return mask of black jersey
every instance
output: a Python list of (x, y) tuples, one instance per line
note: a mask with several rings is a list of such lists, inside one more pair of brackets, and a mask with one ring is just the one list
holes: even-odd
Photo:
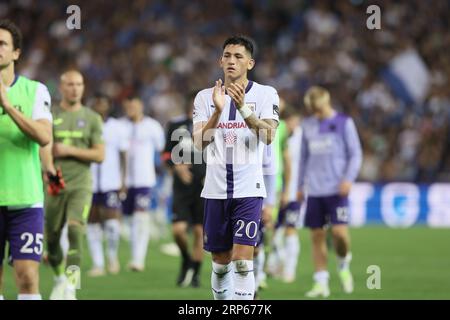
[[(174, 189), (179, 190), (189, 188), (189, 187), (202, 188), (206, 172), (206, 163), (204, 162), (200, 151), (195, 150), (193, 140), (193, 120), (185, 116), (181, 118), (179, 117), (169, 122), (167, 126), (166, 143), (163, 156), (164, 161), (171, 167), (172, 167), (176, 164), (182, 163), (191, 164), (191, 171), (193, 174), (193, 181), (191, 185), (185, 185), (174, 172)], [(197, 162), (193, 160), (197, 158)], [(200, 163), (196, 163), (200, 160)]]

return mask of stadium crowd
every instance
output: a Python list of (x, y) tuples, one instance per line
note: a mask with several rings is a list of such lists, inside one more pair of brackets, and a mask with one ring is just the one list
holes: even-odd
[[(53, 96), (57, 97), (58, 77), (63, 69), (73, 66), (79, 68), (85, 77), (87, 99), (102, 91), (113, 99), (117, 114), (121, 112), (121, 101), (132, 94), (138, 94), (145, 103), (146, 113), (154, 117), (164, 125), (174, 116), (182, 113), (184, 95), (191, 90), (204, 87), (220, 76), (220, 69), (216, 67), (221, 53), (219, 44), (230, 34), (239, 33), (251, 35), (259, 46), (256, 61), (258, 66), (253, 77), (275, 87), (289, 104), (303, 109), (301, 98), (308, 87), (319, 83), (330, 90), (334, 105), (339, 109), (348, 112), (355, 120), (363, 144), (364, 160), (359, 181), (413, 181), (417, 182), (450, 181), (450, 50), (449, 3), (445, 1), (433, 1), (433, 5), (421, 0), (405, 1), (374, 1), (381, 9), (381, 30), (369, 30), (366, 26), (366, 3), (362, 1), (241, 0), (225, 1), (83, 1), (22, 0), (1, 2), (0, 7), (0, 18), (15, 16), (26, 40), (22, 58), (17, 67), (20, 73), (43, 82), (48, 86)], [(382, 78), (383, 71), (395, 56), (408, 48), (414, 51), (425, 64), (430, 76), (425, 95), (422, 99), (409, 103), (399, 98)], [(81, 30), (68, 30), (66, 26), (66, 7), (77, 3), (81, 9)]]

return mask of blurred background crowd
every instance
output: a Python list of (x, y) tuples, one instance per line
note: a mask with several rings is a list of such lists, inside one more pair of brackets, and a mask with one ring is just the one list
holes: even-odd
[[(224, 39), (233, 34), (247, 34), (257, 43), (256, 66), (251, 75), (255, 81), (274, 86), (288, 103), (304, 112), (302, 97), (309, 85), (320, 84), (331, 90), (334, 107), (354, 117), (363, 143), (364, 161), (359, 180), (375, 182), (398, 181), (430, 182), (435, 181), (450, 181), (450, 2), (445, 0), (377, 1), (349, 0), (327, 1), (288, 0), (284, 1), (266, 0), (185, 1), (177, 0), (121, 0), (115, 1), (16, 0), (0, 2), (0, 18), (9, 18), (19, 25), (24, 35), (24, 49), (18, 68), (20, 73), (46, 83), (57, 102), (59, 74), (68, 67), (76, 67), (84, 74), (86, 86), (86, 105), (97, 92), (109, 95), (119, 116), (123, 99), (132, 94), (138, 94), (145, 102), (146, 112), (164, 124), (171, 118), (182, 113), (186, 93), (210, 86), (222, 75), (218, 64)], [(81, 8), (81, 30), (70, 30), (66, 27), (67, 7), (75, 3)], [(366, 8), (373, 3), (381, 8), (381, 30), (368, 30)]]

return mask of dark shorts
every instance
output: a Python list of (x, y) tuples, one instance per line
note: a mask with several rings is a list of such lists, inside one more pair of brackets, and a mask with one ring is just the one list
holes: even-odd
[(222, 252), (231, 250), (234, 244), (239, 244), (253, 246), (257, 246), (258, 236), (258, 232), (261, 219), (261, 214), (263, 201), (263, 197), (253, 197), (249, 198), (229, 199), (205, 199), (204, 222), (204, 250), (211, 252)]
[(124, 215), (131, 215), (137, 211), (149, 211), (150, 207), (151, 197), (151, 188), (129, 188), (127, 194), (126, 200), (122, 203), (123, 210)]
[(348, 197), (344, 197), (337, 195), (332, 196), (316, 197), (307, 197), (306, 202), (306, 210), (304, 224), (306, 227), (313, 228), (320, 228), (329, 223), (333, 225), (338, 224), (348, 224)]
[(187, 222), (193, 224), (203, 224), (204, 208), (204, 199), (200, 197), (201, 191), (202, 191), (199, 187), (197, 191), (196, 189), (193, 193), (181, 192), (175, 189), (173, 193), (172, 214), (172, 222)]
[(18, 210), (10, 210), (5, 207), (0, 207), (0, 265), (2, 265), (5, 253), (6, 242), (9, 242), (9, 253), (13, 261), (14, 260), (32, 260), (40, 262), (43, 250), (44, 213), (42, 208), (30, 208)]
[(300, 212), (301, 204), (300, 202), (289, 202), (284, 208), (280, 209), (277, 221), (275, 228), (282, 227), (280, 226), (291, 227), (296, 227), (300, 216)]
[(47, 234), (54, 233), (58, 233), (61, 231), (68, 220), (72, 220), (80, 222), (82, 225), (86, 224), (92, 203), (92, 193), (90, 190), (80, 189), (64, 192), (54, 196), (46, 194), (45, 203), (45, 228)]
[(260, 225), (258, 230), (257, 241), (257, 245), (255, 246), (260, 247), (262, 245), (264, 245), (265, 237), (265, 226), (263, 221), (261, 219)]
[(94, 193), (92, 202), (93, 206), (97, 206), (102, 207), (113, 210), (120, 210), (122, 206), (120, 200), (118, 191), (109, 191), (111, 192), (101, 193)]

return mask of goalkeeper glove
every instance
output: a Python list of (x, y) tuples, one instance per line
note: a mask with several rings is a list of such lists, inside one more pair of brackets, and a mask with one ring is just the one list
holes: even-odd
[(49, 172), (47, 172), (48, 184), (47, 190), (50, 195), (54, 196), (58, 195), (61, 190), (65, 188), (65, 183), (63, 178), (62, 175), (61, 169), (57, 169), (56, 174), (54, 175)]

